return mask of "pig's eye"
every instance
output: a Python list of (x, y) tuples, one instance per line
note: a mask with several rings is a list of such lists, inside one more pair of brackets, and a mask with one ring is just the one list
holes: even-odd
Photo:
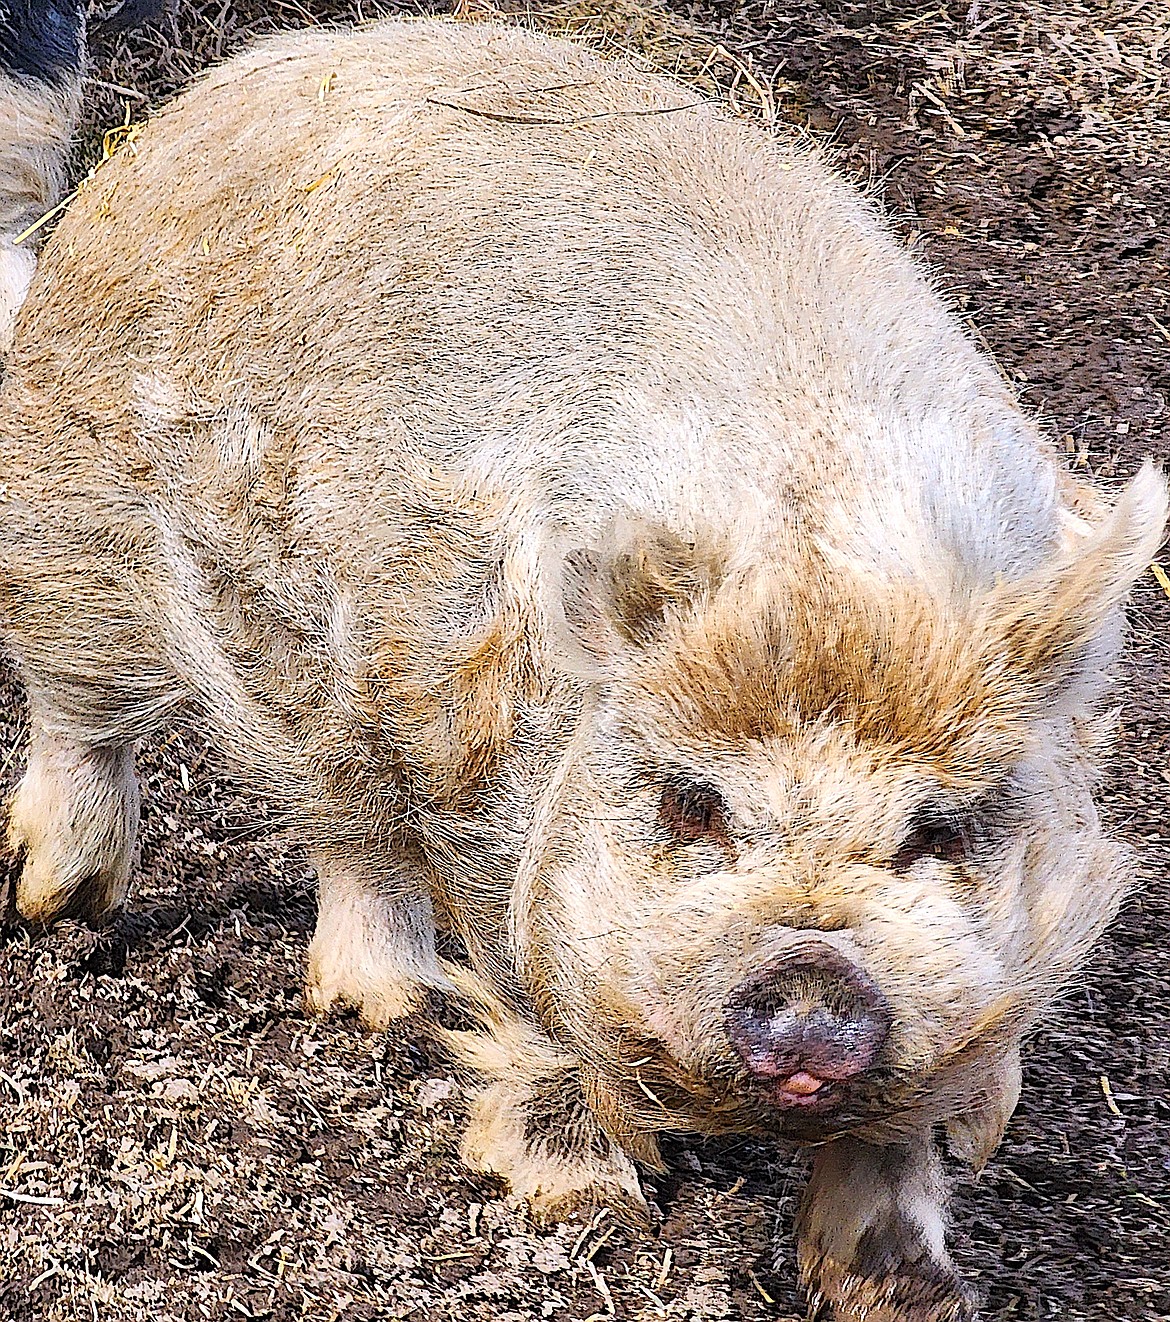
[(728, 838), (726, 806), (721, 795), (712, 787), (700, 784), (671, 784), (663, 788), (659, 811), (659, 822), (677, 843), (688, 844), (704, 839), (726, 842)]
[(969, 852), (971, 844), (971, 821), (948, 815), (937, 809), (923, 810), (912, 822), (910, 829), (899, 845), (890, 863), (895, 871), (905, 871), (919, 861), (933, 859), (954, 863), (963, 860)]

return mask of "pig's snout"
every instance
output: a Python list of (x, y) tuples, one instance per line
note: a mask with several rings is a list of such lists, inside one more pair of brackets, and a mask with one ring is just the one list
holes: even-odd
[(772, 962), (732, 991), (725, 1010), (726, 1029), (731, 1042), (755, 1082), (766, 1087), (771, 1101), (781, 1107), (827, 1108), (840, 1096), (844, 1085), (862, 1075), (875, 1064), (891, 1027), (891, 1012), (886, 999), (870, 978), (832, 947), (819, 943)]

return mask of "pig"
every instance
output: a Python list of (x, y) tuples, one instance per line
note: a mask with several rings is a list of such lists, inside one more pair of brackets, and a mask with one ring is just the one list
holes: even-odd
[(0, 355), (10, 346), (13, 324), (36, 267), (36, 222), (58, 202), (64, 187), (68, 149), (79, 107), (86, 55), (85, 34), (86, 7), (82, 0), (0, 0)]
[[(1167, 483), (1149, 462), (1112, 498), (1073, 478), (870, 203), (792, 135), (776, 135), (641, 67), (513, 27), (391, 20), (358, 30), (278, 35), (212, 71), (155, 119), (82, 189), (49, 242), (19, 322), (0, 401), (0, 618), (29, 696), (29, 760), (9, 807), (8, 842), (22, 860), (15, 901), (26, 921), (102, 920), (125, 901), (139, 815), (133, 748), (181, 710), (306, 842), (319, 880), (319, 921), (308, 951), (306, 1004), (319, 1013), (350, 1006), (375, 1030), (450, 996), (472, 1017), (445, 1037), (477, 1080), (462, 1150), (469, 1167), (501, 1176), (546, 1221), (595, 1204), (645, 1218), (638, 1167), (659, 1168), (661, 1133), (739, 1134), (813, 1148), (811, 1175), (797, 1217), (797, 1263), (813, 1312), (835, 1322), (973, 1318), (976, 1305), (947, 1253), (945, 1154), (979, 1168), (997, 1147), (1020, 1092), (1020, 1041), (1083, 961), (1126, 891), (1131, 857), (1103, 828), (1093, 801), (1125, 597), (1164, 535)], [(441, 961), (436, 930), (461, 954)]]

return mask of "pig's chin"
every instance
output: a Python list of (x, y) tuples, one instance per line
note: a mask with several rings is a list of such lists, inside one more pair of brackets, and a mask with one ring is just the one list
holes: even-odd
[(891, 1099), (873, 1088), (827, 1081), (813, 1092), (805, 1094), (781, 1087), (762, 1087), (744, 1083), (738, 1091), (743, 1101), (744, 1129), (778, 1141), (796, 1143), (820, 1142), (832, 1138), (869, 1129), (888, 1120), (899, 1109)]
[(695, 1115), (700, 1118), (700, 1127), (710, 1132), (752, 1132), (761, 1136), (798, 1142), (816, 1141), (870, 1122), (887, 1109), (872, 1085), (813, 1075), (797, 1069), (785, 1077), (755, 1078), (745, 1072), (728, 1042), (725, 1052), (712, 1052), (712, 1040), (696, 1041), (687, 1031), (683, 1018), (660, 1003), (644, 1012), (642, 1032), (638, 1033), (639, 1051), (651, 1044), (662, 1068), (677, 1079), (688, 1076), (709, 1099), (719, 1098), (710, 1112), (702, 1099), (695, 1097)]
[(786, 1079), (765, 1082), (748, 1080), (741, 1084), (741, 1091), (750, 1101), (758, 1120), (781, 1136), (815, 1139), (869, 1122), (886, 1108), (871, 1088), (839, 1080), (823, 1079), (800, 1072)]

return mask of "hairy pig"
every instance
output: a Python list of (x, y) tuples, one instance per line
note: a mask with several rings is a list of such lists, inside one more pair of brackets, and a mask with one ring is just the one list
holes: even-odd
[[(1019, 1094), (1019, 1041), (1084, 958), (1125, 892), (1130, 859), (1102, 828), (1091, 797), (1124, 599), (1164, 533), (1166, 484), (1149, 464), (1111, 498), (1072, 477), (869, 203), (803, 144), (738, 119), (667, 78), (511, 27), (394, 20), (359, 30), (278, 35), (213, 71), (155, 118), (82, 189), (47, 245), (17, 323), (0, 398), (0, 618), (29, 694), (28, 766), (10, 804), (9, 843), (24, 854), (16, 904), (29, 921), (102, 917), (125, 900), (139, 814), (133, 747), (180, 708), (307, 841), (320, 883), (319, 923), (308, 953), (307, 1003), (319, 1012), (347, 1004), (378, 1028), (443, 994), (463, 997), (479, 1027), (448, 1036), (479, 1079), (463, 1148), (468, 1164), (501, 1175), (546, 1219), (593, 1202), (645, 1215), (636, 1162), (655, 1167), (662, 1131), (748, 1134), (817, 1145), (797, 1229), (800, 1272), (819, 1315), (840, 1320), (969, 1318), (973, 1306), (946, 1253), (943, 1148), (978, 1168), (996, 1147)], [(466, 958), (438, 959), (436, 926)]]

